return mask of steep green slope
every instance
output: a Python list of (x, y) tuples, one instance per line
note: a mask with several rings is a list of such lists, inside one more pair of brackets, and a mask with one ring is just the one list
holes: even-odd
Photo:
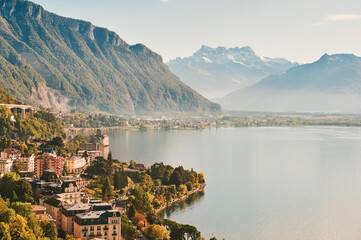
[[(4, 137), (9, 136), (18, 137), (25, 140), (31, 136), (46, 138), (48, 139), (55, 135), (59, 136), (63, 136), (65, 135), (63, 127), (58, 121), (53, 114), (45, 111), (36, 111), (33, 115), (27, 114), (27, 118), (23, 119), (20, 113), (14, 113), (4, 106), (0, 106), (0, 140)], [(21, 104), (23, 103), (13, 97), (7, 92), (0, 87), (0, 104), (6, 103), (7, 104)]]
[(0, 104), (21, 104), (23, 103), (19, 101), (11, 96), (10, 94), (0, 87)]
[(68, 110), (75, 107), (87, 111), (103, 111), (111, 113), (126, 114), (157, 112), (162, 113), (208, 113), (221, 111), (219, 105), (212, 103), (184, 84), (173, 74), (169, 70), (163, 62), (161, 57), (141, 44), (130, 46), (116, 34), (103, 28), (96, 27), (88, 22), (66, 18), (47, 12), (40, 6), (30, 2), (21, 0), (0, 0), (0, 85), (21, 100), (63, 110)]

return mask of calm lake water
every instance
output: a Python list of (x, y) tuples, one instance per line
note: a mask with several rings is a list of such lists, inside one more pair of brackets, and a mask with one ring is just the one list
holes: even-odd
[(225, 128), (196, 131), (181, 130), (175, 131), (117, 132), (110, 133), (111, 149), (114, 158), (124, 161), (134, 160), (148, 166), (156, 162), (161, 162), (175, 166), (182, 165), (186, 168), (205, 173), (207, 185), (204, 195), (195, 197), (191, 203), (170, 211), (166, 217), (181, 223), (186, 223), (196, 226), (207, 239), (215, 235), (218, 239), (247, 240), (259, 239), (272, 240), (316, 239), (320, 240), (361, 239), (361, 128), (324, 128), (320, 127), (274, 128)]

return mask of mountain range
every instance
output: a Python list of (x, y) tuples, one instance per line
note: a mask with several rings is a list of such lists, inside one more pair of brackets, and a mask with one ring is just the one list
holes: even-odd
[(129, 115), (155, 113), (217, 113), (221, 111), (220, 105), (211, 102), (183, 83), (167, 67), (160, 56), (141, 44), (129, 45), (115, 33), (104, 28), (96, 27), (89, 22), (62, 17), (44, 10), (41, 6), (28, 1), (20, 0), (0, 0), (0, 86), (22, 102), (65, 111), (75, 109), (91, 112), (103, 112)]
[(212, 48), (204, 45), (190, 57), (184, 58), (177, 58), (167, 63), (171, 71), (181, 78), (181, 80), (194, 89), (210, 99), (215, 98), (219, 98), (237, 89), (254, 84), (271, 74), (285, 71), (298, 64), (281, 58), (271, 58), (259, 56), (249, 47), (242, 47), (228, 48), (222, 47)]
[(239, 110), (266, 111), (281, 111), (314, 112), (361, 113), (361, 58), (351, 54), (337, 54), (331, 55), (325, 54), (320, 59), (313, 63), (300, 65), (292, 68), (285, 72), (271, 75), (263, 80), (251, 86), (233, 92), (224, 97), (221, 101), (223, 107), (227, 109)]

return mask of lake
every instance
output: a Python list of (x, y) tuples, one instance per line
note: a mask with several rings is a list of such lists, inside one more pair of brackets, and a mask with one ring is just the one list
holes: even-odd
[(220, 239), (272, 240), (315, 239), (335, 240), (344, 239), (361, 239), (361, 128), (298, 127), (300, 128), (263, 127), (265, 128), (230, 128), (206, 129), (201, 131), (183, 130), (157, 131), (122, 131), (109, 133), (111, 150), (114, 158), (123, 161), (134, 160), (149, 166), (155, 162), (161, 162), (175, 166), (181, 165), (186, 168), (205, 173), (207, 186), (204, 195), (196, 196), (192, 202), (167, 212), (166, 217), (175, 221), (196, 226), (207, 239), (214, 236)]

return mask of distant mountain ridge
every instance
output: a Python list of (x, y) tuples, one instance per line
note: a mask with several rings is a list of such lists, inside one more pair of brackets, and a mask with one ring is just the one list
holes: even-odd
[(251, 86), (236, 91), (226, 96), (222, 100), (222, 106), (228, 109), (260, 111), (291, 111), (314, 112), (361, 112), (361, 58), (351, 54), (337, 54), (331, 55), (325, 54), (316, 62), (302, 65), (294, 67), (283, 73), (274, 74)]
[(204, 45), (190, 57), (184, 58), (177, 58), (167, 63), (170, 69), (184, 82), (208, 98), (221, 97), (230, 92), (236, 89), (250, 85), (264, 78), (270, 74), (285, 71), (298, 64), (281, 58), (270, 58), (258, 56), (250, 46), (242, 47), (228, 48), (222, 47), (212, 48)]
[(0, 86), (22, 101), (29, 103), (66, 111), (75, 108), (86, 111), (103, 112), (132, 115), (137, 114), (160, 113), (220, 113), (220, 106), (209, 101), (180, 81), (178, 77), (171, 73), (160, 56), (141, 44), (130, 46), (115, 33), (103, 28), (95, 27), (89, 22), (62, 17), (46, 11), (40, 6), (29, 1), (17, 0), (0, 0)]

